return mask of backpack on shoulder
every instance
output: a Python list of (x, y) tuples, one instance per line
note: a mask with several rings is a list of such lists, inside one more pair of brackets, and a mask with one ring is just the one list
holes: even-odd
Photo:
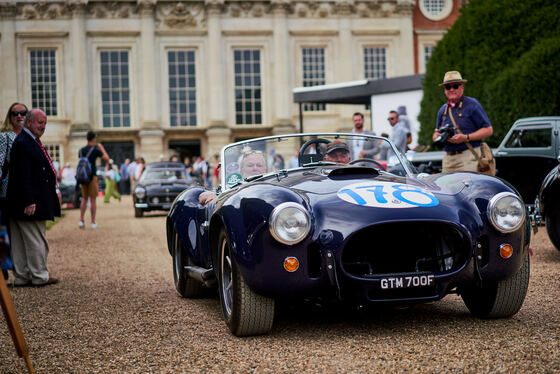
[(92, 166), (89, 160), (89, 157), (93, 151), (95, 146), (90, 148), (90, 149), (85, 156), (81, 155), (78, 162), (76, 169), (76, 175), (75, 177), (78, 184), (87, 184), (91, 181), (93, 177)]

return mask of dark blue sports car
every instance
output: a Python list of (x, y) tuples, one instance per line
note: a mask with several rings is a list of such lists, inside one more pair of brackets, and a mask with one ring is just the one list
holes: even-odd
[[(201, 297), (216, 286), (226, 322), (232, 334), (239, 336), (267, 333), (272, 329), (276, 300), (300, 299), (331, 300), (362, 305), (389, 303), (413, 303), (437, 300), (451, 293), (459, 293), (472, 314), (484, 318), (509, 317), (518, 312), (525, 298), (529, 279), (529, 253), (530, 229), (524, 204), (514, 188), (497, 178), (475, 173), (419, 174), (387, 138), (351, 134), (315, 133), (268, 137), (239, 142), (225, 147), (221, 153), (221, 187), (214, 192), (195, 187), (184, 190), (174, 202), (167, 218), (168, 247), (173, 259), (173, 271), (176, 290), (185, 298)], [(274, 170), (274, 158), (278, 153), (285, 161), (283, 170)]]

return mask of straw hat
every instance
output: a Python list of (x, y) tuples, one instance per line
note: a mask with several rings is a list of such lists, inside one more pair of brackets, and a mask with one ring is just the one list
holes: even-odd
[(445, 73), (444, 77), (443, 82), (438, 85), (443, 87), (443, 86), (447, 84), (454, 83), (460, 83), (464, 84), (468, 81), (463, 79), (462, 78), (461, 74), (457, 71), (449, 71)]

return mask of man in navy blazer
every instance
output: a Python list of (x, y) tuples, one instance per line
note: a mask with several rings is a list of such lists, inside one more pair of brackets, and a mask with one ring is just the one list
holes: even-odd
[(45, 131), (47, 120), (46, 114), (41, 109), (33, 109), (27, 113), (24, 123), (24, 129), (14, 140), (11, 151), (10, 174), (7, 193), (12, 245), (12, 255), (14, 263), (15, 286), (41, 286), (58, 283), (58, 279), (51, 277), (47, 268), (47, 257), (49, 249), (46, 237), (46, 220), (53, 220), (55, 216), (60, 216), (60, 206), (56, 191), (56, 172), (50, 159), (41, 143), (40, 138)]

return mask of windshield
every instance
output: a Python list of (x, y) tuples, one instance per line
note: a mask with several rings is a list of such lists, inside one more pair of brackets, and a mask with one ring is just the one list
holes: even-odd
[(186, 174), (184, 169), (148, 169), (142, 174), (141, 181), (152, 180), (165, 180), (169, 181), (182, 180), (186, 180)]
[(288, 170), (305, 167), (312, 167), (327, 164), (353, 164), (357, 166), (373, 167), (382, 171), (404, 176), (414, 173), (415, 169), (388, 139), (382, 137), (352, 134), (326, 133), (316, 133), (312, 134), (294, 134), (262, 138), (258, 138), (231, 144), (223, 148), (221, 155), (221, 180), (222, 188), (227, 189), (250, 177), (276, 172), (282, 170)]

